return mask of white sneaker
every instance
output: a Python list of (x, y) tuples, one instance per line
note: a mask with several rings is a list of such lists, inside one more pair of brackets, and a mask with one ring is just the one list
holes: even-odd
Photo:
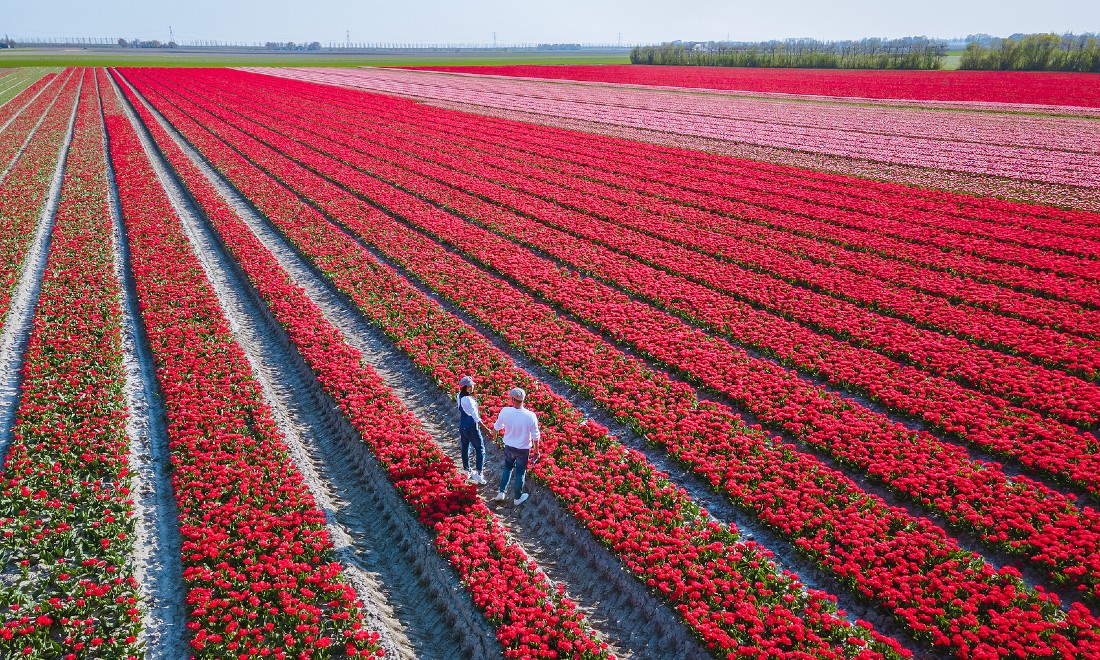
[(482, 485), (488, 484), (484, 476), (480, 473), (474, 473), (473, 479), (477, 484)]
[(519, 498), (514, 500), (514, 505), (520, 505), (524, 503), (529, 497), (529, 493), (523, 493)]
[(467, 472), (466, 478), (471, 481), (476, 481), (476, 474), (475, 470), (471, 469), (470, 468)]
[(505, 499), (505, 494), (503, 491), (499, 491), (493, 499), (493, 501), (499, 502), (503, 502)]

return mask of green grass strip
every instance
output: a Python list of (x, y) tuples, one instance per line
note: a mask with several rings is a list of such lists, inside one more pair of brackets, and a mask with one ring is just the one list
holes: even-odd
[(50, 69), (39, 67), (18, 70), (4, 77), (0, 78), (0, 106), (6, 103), (48, 73)]
[(0, 54), (0, 68), (20, 67), (116, 66), (151, 67), (314, 66), (337, 67), (378, 66), (441, 66), (591, 64), (629, 64), (628, 55), (605, 51), (506, 51), (500, 52), (443, 50), (415, 53), (407, 51), (390, 54), (357, 54), (292, 52), (282, 53), (203, 52), (187, 51), (153, 51), (149, 49), (123, 49), (51, 52), (46, 50), (25, 49)]

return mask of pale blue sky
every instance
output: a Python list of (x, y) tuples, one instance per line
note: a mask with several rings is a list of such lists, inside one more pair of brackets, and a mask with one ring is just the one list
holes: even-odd
[(679, 2), (672, 0), (545, 0), (539, 3), (520, 0), (410, 0), (359, 2), (352, 0), (178, 0), (169, 3), (152, 0), (0, 0), (0, 33), (22, 36), (83, 36), (167, 39), (170, 24), (178, 40), (205, 39), (248, 41), (343, 41), (348, 29), (353, 41), (432, 42), (489, 42), (495, 30), (499, 42), (614, 42), (621, 31), (623, 42), (654, 42), (675, 39), (735, 39), (752, 40), (791, 37), (842, 39), (869, 36), (894, 37), (923, 34), (943, 38), (981, 32), (1004, 35), (1016, 32), (1100, 31), (1100, 2), (1093, 0), (923, 0), (909, 3), (886, 0), (747, 0)]

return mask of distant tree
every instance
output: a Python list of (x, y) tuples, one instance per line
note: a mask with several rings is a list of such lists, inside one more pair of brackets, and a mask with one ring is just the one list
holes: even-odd
[(856, 68), (875, 69), (939, 69), (946, 51), (946, 42), (923, 37), (908, 37), (894, 40), (868, 39), (853, 41), (824, 42), (810, 39), (790, 39), (783, 41), (753, 42), (690, 42), (676, 41), (657, 46), (638, 47), (631, 51), (631, 63), (649, 64), (748, 67)]
[(317, 51), (321, 49), (321, 43), (317, 41), (309, 43), (307, 50), (313, 51)]
[(1005, 39), (994, 39), (988, 46), (975, 42), (969, 44), (960, 61), (960, 68), (975, 70), (1019, 70), (1085, 72), (1100, 72), (1100, 39), (1095, 34), (1087, 33), (1082, 35), (1068, 34), (1059, 35), (1049, 34), (1015, 35)]
[(976, 42), (983, 46), (988, 47), (990, 46), (995, 38), (991, 35), (983, 33), (979, 33), (977, 34), (966, 35), (964, 41), (968, 44)]
[(117, 44), (118, 42), (118, 46), (123, 47), (127, 47), (130, 45), (129, 44), (126, 39), (122, 38), (119, 38)]

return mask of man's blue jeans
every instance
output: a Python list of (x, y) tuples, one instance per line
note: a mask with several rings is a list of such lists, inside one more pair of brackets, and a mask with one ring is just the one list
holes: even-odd
[(500, 483), (499, 492), (505, 492), (513, 470), (515, 470), (514, 493), (515, 499), (519, 499), (523, 488), (530, 450), (517, 448), (505, 445), (504, 450), (504, 464)]

